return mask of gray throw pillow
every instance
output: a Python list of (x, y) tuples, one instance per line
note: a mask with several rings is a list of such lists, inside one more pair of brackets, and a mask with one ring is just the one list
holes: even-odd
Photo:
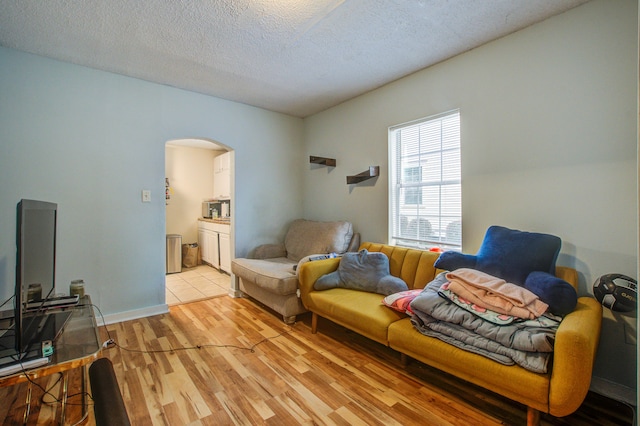
[(378, 252), (368, 252), (365, 248), (357, 253), (348, 253), (344, 254), (336, 271), (325, 275), (319, 278), (314, 285), (314, 290), (325, 290), (338, 287), (376, 293), (384, 295), (388, 295), (409, 289), (403, 280), (390, 274), (388, 257), (384, 253)]

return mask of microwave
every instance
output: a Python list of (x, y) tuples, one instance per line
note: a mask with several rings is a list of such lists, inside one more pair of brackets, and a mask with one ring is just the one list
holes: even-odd
[(223, 218), (228, 219), (230, 216), (230, 200), (221, 200), (219, 201), (206, 201), (202, 203), (202, 218)]
[(220, 202), (214, 201), (206, 201), (202, 203), (202, 218), (208, 218), (219, 217), (221, 208), (220, 206)]

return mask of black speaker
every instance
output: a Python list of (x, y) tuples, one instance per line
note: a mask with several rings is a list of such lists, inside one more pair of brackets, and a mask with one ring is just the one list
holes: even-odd
[(89, 369), (89, 376), (94, 406), (94, 411), (96, 426), (130, 426), (130, 422), (119, 387), (112, 363), (108, 358), (100, 358), (92, 363)]

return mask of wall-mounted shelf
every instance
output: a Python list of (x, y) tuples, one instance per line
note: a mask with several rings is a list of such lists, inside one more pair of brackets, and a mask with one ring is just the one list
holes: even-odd
[(310, 156), (309, 159), (310, 159), (310, 163), (319, 164), (327, 166), (334, 167), (336, 166), (336, 159), (314, 156)]
[(356, 175), (351, 176), (347, 176), (347, 184), (356, 184), (368, 179), (370, 179), (379, 175), (379, 166), (370, 166), (369, 169)]

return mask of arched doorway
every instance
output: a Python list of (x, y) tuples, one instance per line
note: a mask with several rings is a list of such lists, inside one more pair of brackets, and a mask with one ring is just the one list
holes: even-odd
[[(216, 141), (204, 138), (187, 138), (167, 141), (165, 146), (166, 207), (165, 214), (167, 245), (166, 304), (173, 305), (229, 294), (231, 290), (230, 263), (234, 247), (232, 215), (233, 203), (233, 151), (228, 147)], [(220, 181), (222, 175), (217, 168), (222, 157), (229, 157), (227, 175), (229, 188), (228, 193), (228, 200), (224, 200), (226, 210), (216, 211), (218, 218), (203, 218), (203, 202), (215, 199), (219, 201), (214, 192), (216, 180)], [(176, 259), (182, 253), (188, 253), (189, 257), (182, 262)], [(178, 269), (169, 267), (177, 263)], [(180, 245), (182, 250), (174, 249)], [(220, 217), (228, 213), (228, 217)]]

